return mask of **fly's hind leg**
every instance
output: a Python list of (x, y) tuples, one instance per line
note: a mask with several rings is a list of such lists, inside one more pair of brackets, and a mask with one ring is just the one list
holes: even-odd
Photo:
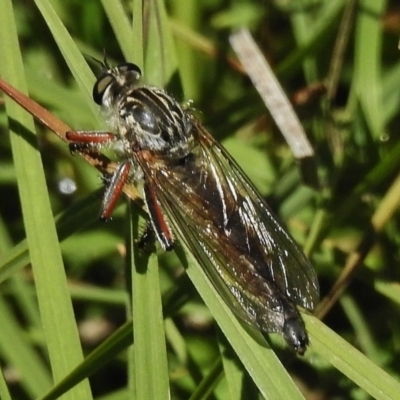
[(120, 163), (116, 171), (109, 177), (105, 178), (106, 187), (101, 207), (100, 214), (100, 219), (104, 221), (109, 219), (123, 190), (124, 186), (127, 181), (130, 174), (131, 166), (130, 162), (126, 162)]
[[(164, 214), (162, 210), (156, 194), (156, 189), (152, 185), (145, 181), (144, 190), (144, 198), (147, 208), (149, 215), (149, 220), (148, 227), (145, 232), (145, 236), (149, 236), (150, 230), (155, 237), (156, 237), (163, 249), (168, 251), (173, 249), (173, 240), (172, 233), (165, 218)], [(142, 236), (142, 240), (144, 236)]]

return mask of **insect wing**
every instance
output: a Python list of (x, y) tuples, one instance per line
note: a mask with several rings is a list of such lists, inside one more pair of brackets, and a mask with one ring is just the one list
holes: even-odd
[(219, 163), (223, 174), (232, 182), (236, 183), (236, 190), (240, 193), (244, 193), (250, 207), (245, 212), (248, 223), (247, 230), (251, 229), (257, 234), (252, 236), (253, 242), (260, 247), (256, 248), (264, 254), (265, 267), (260, 274), (265, 278), (272, 280), (282, 293), (288, 297), (293, 303), (309, 310), (314, 310), (319, 300), (319, 286), (317, 276), (313, 267), (297, 243), (278, 221), (247, 176), (229, 154), (200, 124), (198, 127), (202, 132), (207, 141), (214, 144), (208, 149), (214, 156), (214, 160)]
[(308, 309), (313, 309), (318, 299), (318, 283), (314, 270), (298, 246), (277, 221), (261, 197), (236, 163), (230, 156), (193, 117), (198, 144), (190, 155), (183, 162), (164, 166), (147, 165), (139, 160), (146, 177), (154, 182), (158, 198), (170, 222), (179, 236), (199, 262), (213, 284), (233, 311), (246, 322), (266, 332), (281, 332), (285, 321), (285, 308), (290, 302)]

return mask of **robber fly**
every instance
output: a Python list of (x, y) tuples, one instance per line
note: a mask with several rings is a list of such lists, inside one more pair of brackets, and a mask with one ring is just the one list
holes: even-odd
[(105, 179), (106, 187), (101, 209), (101, 219), (108, 219), (126, 183), (133, 183), (143, 188), (143, 195), (149, 218), (150, 228), (165, 251), (173, 248), (175, 235), (188, 247), (215, 287), (235, 314), (247, 323), (265, 332), (281, 332), (287, 343), (299, 354), (303, 354), (309, 342), (304, 323), (296, 306), (313, 311), (319, 296), (318, 281), (313, 268), (295, 241), (279, 223), (246, 175), (226, 151), (204, 128), (189, 107), (182, 106), (163, 90), (142, 84), (140, 67), (128, 62), (111, 69), (104, 61), (104, 70), (94, 85), (93, 100), (103, 107), (115, 132), (73, 131), (67, 133), (70, 149), (74, 152), (113, 146), (118, 156), (118, 167), (114, 173)]

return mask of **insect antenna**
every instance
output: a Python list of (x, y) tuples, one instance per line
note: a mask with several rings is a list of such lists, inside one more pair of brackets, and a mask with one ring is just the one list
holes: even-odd
[(97, 66), (100, 66), (101, 72), (106, 71), (110, 69), (110, 66), (107, 59), (107, 54), (105, 49), (103, 49), (103, 60), (100, 60), (90, 55), (85, 53), (83, 54), (84, 56), (88, 61), (89, 62), (93, 63)]

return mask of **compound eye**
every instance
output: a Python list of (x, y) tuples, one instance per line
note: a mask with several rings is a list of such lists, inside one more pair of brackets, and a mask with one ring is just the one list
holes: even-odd
[(107, 72), (107, 73), (102, 74), (97, 80), (93, 88), (92, 96), (96, 104), (102, 105), (102, 102), (104, 93), (111, 83), (114, 81), (115, 77), (111, 74)]
[(125, 85), (134, 85), (140, 80), (141, 76), (141, 71), (139, 67), (135, 64), (131, 63), (123, 63), (114, 68), (109, 69), (102, 74), (97, 80), (94, 86), (92, 94), (94, 100), (97, 104), (102, 105), (105, 92), (112, 84), (116, 85), (115, 89), (116, 89)]
[(137, 77), (138, 80), (142, 74), (141, 71), (141, 69), (135, 64), (127, 62), (127, 63), (120, 64), (117, 68), (120, 73), (123, 74), (130, 72), (132, 72), (136, 73)]

